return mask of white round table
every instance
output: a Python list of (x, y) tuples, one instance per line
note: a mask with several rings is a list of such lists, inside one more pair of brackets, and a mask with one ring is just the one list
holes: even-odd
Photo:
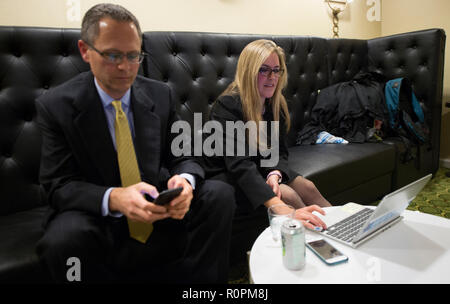
[[(249, 261), (250, 275), (254, 283), (275, 284), (287, 283), (300, 284), (310, 283), (314, 284), (331, 283), (450, 283), (450, 220), (445, 218), (414, 211), (405, 210), (402, 220), (387, 230), (372, 238), (355, 249), (330, 239), (324, 238), (349, 258), (348, 262), (332, 266), (328, 266), (323, 262), (308, 249), (306, 249), (306, 263), (304, 269), (297, 271), (292, 271), (285, 268), (282, 263), (281, 247), (276, 245), (272, 239), (270, 227), (261, 233), (255, 242), (252, 248)], [(321, 236), (313, 232), (306, 230), (306, 239), (316, 238)], [(331, 207), (324, 210), (339, 207)]]

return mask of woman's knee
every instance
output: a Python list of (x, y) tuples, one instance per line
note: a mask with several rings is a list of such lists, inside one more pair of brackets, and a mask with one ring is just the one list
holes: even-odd
[(317, 188), (313, 182), (303, 177), (299, 176), (293, 180), (290, 185), (293, 188), (298, 192), (300, 191), (303, 192), (308, 192), (317, 191)]
[(315, 192), (318, 191), (316, 186), (313, 182), (309, 180), (304, 178), (304, 181), (306, 189), (311, 192)]
[(321, 207), (328, 207), (332, 205), (325, 199), (316, 186), (314, 182), (302, 177), (298, 177), (290, 184), (301, 197), (303, 200), (305, 205), (310, 205), (315, 204)]
[(301, 198), (294, 189), (293, 189), (287, 185), (282, 184), (280, 185), (281, 195), (281, 199), (286, 203), (292, 206), (297, 209), (305, 206)]

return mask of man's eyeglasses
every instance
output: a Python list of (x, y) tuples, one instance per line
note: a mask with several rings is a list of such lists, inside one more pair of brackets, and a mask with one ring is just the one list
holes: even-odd
[(126, 57), (129, 63), (136, 64), (138, 64), (142, 62), (144, 58), (147, 54), (143, 52), (139, 53), (140, 52), (130, 52), (125, 54), (120, 52), (116, 53), (112, 52), (102, 52), (95, 48), (94, 46), (87, 42), (85, 42), (87, 45), (99, 54), (109, 62), (113, 64), (119, 64), (123, 62), (124, 57)]
[(263, 76), (268, 77), (273, 73), (273, 74), (275, 77), (279, 77), (283, 74), (284, 70), (279, 68), (275, 68), (273, 69), (269, 67), (265, 66), (262, 66), (259, 70), (259, 74)]

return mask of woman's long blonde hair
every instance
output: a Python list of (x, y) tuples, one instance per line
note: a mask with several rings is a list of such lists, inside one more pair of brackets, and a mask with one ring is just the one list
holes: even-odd
[(285, 61), (285, 55), (283, 49), (270, 40), (261, 39), (249, 43), (242, 51), (238, 60), (236, 73), (234, 80), (221, 95), (228, 95), (239, 94), (242, 102), (244, 118), (247, 121), (255, 121), (257, 126), (262, 119), (262, 106), (260, 101), (260, 97), (258, 89), (258, 76), (259, 70), (262, 65), (272, 53), (276, 53), (280, 63), (280, 67), (284, 72), (280, 76), (274, 94), (270, 99), (275, 122), (279, 121), (280, 110), (285, 119), (286, 128), (289, 129), (290, 125), (290, 119), (287, 104), (282, 92), (287, 83), (287, 71)]

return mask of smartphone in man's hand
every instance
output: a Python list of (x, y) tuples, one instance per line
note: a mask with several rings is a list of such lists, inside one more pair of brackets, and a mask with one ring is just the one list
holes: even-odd
[(176, 197), (181, 193), (183, 189), (182, 187), (177, 187), (179, 188), (168, 189), (163, 191), (159, 193), (159, 195), (153, 202), (154, 204), (163, 206), (164, 205), (168, 204)]

